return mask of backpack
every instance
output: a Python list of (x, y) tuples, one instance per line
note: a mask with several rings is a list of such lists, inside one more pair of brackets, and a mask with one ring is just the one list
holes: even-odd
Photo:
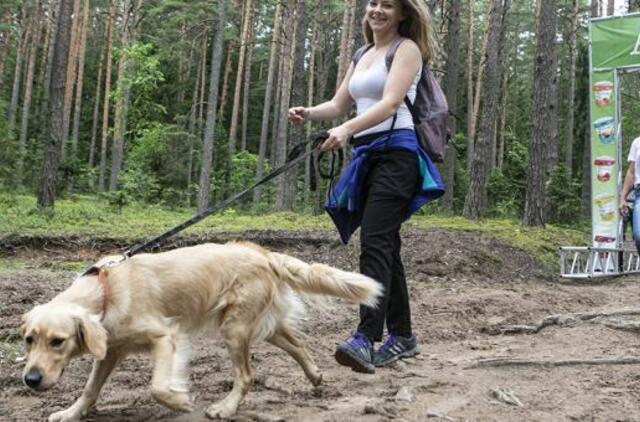
[[(427, 65), (423, 65), (421, 75), (417, 86), (415, 100), (412, 105), (409, 99), (406, 95), (404, 101), (412, 116), (416, 133), (422, 148), (434, 162), (440, 163), (444, 162), (445, 150), (450, 137), (449, 120), (449, 110), (446, 98), (438, 82)], [(390, 70), (397, 48), (405, 37), (397, 37), (390, 45), (385, 57), (386, 69)], [(355, 67), (358, 61), (374, 44), (364, 45), (354, 53), (352, 60)]]

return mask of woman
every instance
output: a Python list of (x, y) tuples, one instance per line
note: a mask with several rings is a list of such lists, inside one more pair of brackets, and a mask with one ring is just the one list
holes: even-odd
[[(339, 88), (331, 100), (311, 108), (294, 107), (289, 110), (289, 120), (297, 126), (307, 120), (318, 121), (335, 119), (349, 112), (352, 101), (357, 104), (357, 116), (329, 130), (329, 136), (319, 149), (325, 151), (345, 146), (349, 137), (354, 136), (352, 160), (330, 197), (327, 210), (334, 220), (345, 243), (356, 228), (361, 227), (360, 272), (382, 283), (386, 291), (377, 308), (361, 307), (359, 327), (335, 352), (337, 362), (359, 372), (373, 373), (376, 366), (384, 366), (398, 359), (420, 353), (417, 339), (412, 331), (408, 292), (400, 255), (400, 225), (420, 206), (444, 193), (437, 170), (419, 147), (410, 113), (404, 102), (405, 95), (414, 102), (422, 67), (434, 59), (437, 49), (429, 12), (420, 0), (370, 0), (363, 21), (363, 31), (369, 47), (356, 64), (352, 62)], [(391, 66), (387, 71), (385, 58), (388, 48), (398, 45)], [(382, 340), (385, 319), (389, 335), (384, 344), (374, 354), (373, 344)]]

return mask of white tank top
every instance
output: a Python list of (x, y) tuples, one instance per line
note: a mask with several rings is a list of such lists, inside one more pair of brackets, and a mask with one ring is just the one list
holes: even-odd
[[(356, 103), (357, 109), (357, 115), (361, 115), (376, 103), (382, 99), (384, 87), (388, 76), (388, 72), (385, 61), (384, 55), (375, 62), (366, 70), (361, 70), (356, 67), (348, 85), (348, 90), (350, 95)], [(414, 127), (412, 116), (403, 99), (402, 103), (397, 110), (397, 118), (393, 129), (410, 129)], [(366, 134), (384, 131), (391, 129), (393, 119), (393, 115), (377, 125), (356, 134), (355, 136), (361, 136)], [(420, 79), (422, 68), (420, 68), (409, 89), (407, 95), (411, 103), (415, 101), (417, 85)]]

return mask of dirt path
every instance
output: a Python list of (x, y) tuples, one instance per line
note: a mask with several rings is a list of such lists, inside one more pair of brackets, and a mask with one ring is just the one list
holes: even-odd
[[(601, 283), (563, 283), (543, 276), (536, 263), (523, 252), (471, 234), (432, 231), (405, 233), (404, 254), (412, 297), (414, 326), (424, 353), (393, 368), (381, 369), (374, 375), (357, 374), (337, 366), (332, 357), (335, 346), (355, 327), (357, 312), (353, 306), (337, 302), (330, 312), (310, 311), (304, 330), (309, 337), (305, 340), (326, 380), (320, 388), (312, 388), (297, 365), (287, 355), (267, 344), (254, 345), (252, 358), (256, 381), (241, 409), (237, 420), (364, 421), (403, 420), (640, 420), (640, 373), (638, 365), (617, 365), (554, 367), (539, 366), (465, 369), (475, 359), (500, 356), (550, 359), (640, 356), (640, 340), (635, 333), (613, 330), (600, 324), (583, 324), (571, 327), (550, 327), (535, 335), (494, 335), (500, 324), (533, 323), (550, 314), (639, 306), (640, 298), (638, 279), (629, 277)], [(72, 253), (56, 249), (12, 248), (13, 259), (27, 268), (0, 271), (0, 420), (30, 421), (43, 419), (52, 412), (67, 407), (80, 393), (91, 364), (87, 357), (77, 361), (66, 370), (61, 383), (48, 392), (35, 394), (20, 383), (21, 363), (14, 358), (21, 350), (15, 341), (20, 314), (38, 302), (44, 302), (68, 285), (74, 274), (63, 270), (66, 261), (93, 260), (96, 252), (81, 250)], [(191, 373), (197, 411), (186, 416), (175, 413), (154, 402), (149, 393), (150, 372), (147, 356), (129, 357), (106, 386), (89, 421), (204, 421), (203, 409), (231, 389), (230, 361), (220, 343), (202, 336), (195, 341)], [(297, 236), (275, 233), (251, 237), (268, 247), (311, 261), (327, 262), (342, 268), (356, 269), (358, 248), (338, 246), (332, 233)], [(493, 390), (512, 391), (523, 406), (507, 404), (495, 398)], [(397, 393), (407, 393), (411, 401), (398, 400)]]

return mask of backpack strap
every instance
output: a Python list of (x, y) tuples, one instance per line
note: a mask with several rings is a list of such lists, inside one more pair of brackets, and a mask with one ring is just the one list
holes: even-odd
[(352, 58), (352, 63), (354, 64), (354, 68), (356, 66), (358, 62), (361, 58), (369, 49), (373, 47), (374, 43), (372, 43), (361, 46), (353, 55)]
[(406, 38), (401, 36), (397, 36), (390, 44), (386, 53), (385, 60), (387, 70), (390, 70), (394, 58), (397, 50), (400, 45)]

